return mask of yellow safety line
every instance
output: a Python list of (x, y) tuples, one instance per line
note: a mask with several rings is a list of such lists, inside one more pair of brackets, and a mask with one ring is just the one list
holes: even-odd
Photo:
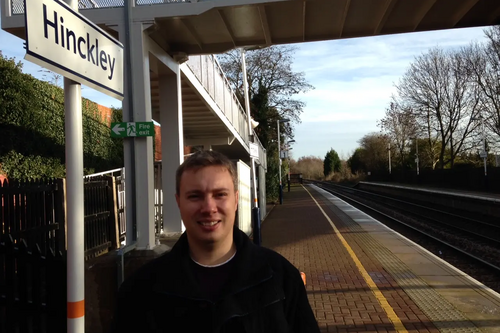
[(389, 304), (387, 300), (382, 293), (378, 288), (358, 258), (355, 253), (334, 224), (319, 204), (308, 190), (302, 185), (302, 186), (308, 193), (317, 205), (323, 214), (329, 222), (343, 245), (344, 246), (356, 265), (359, 271), (368, 285), (370, 289), (375, 296), (390, 320), (393, 324), (397, 332), (405, 333), (409, 332), (405, 328), (403, 324), (392, 308)]

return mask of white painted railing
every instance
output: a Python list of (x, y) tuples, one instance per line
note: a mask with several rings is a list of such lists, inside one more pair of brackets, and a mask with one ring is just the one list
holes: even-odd
[(214, 55), (201, 55), (197, 56), (190, 56), (186, 63), (196, 77), (229, 121), (248, 145), (248, 131), (247, 118), (243, 108), (239, 102), (234, 92), (231, 88), (219, 65), (215, 60)]
[[(197, 56), (190, 56), (186, 63), (190, 69), (229, 121), (247, 144), (249, 140), (248, 131), (248, 126), (246, 113), (235, 94), (219, 64), (213, 55), (199, 55)], [(267, 168), (266, 159), (266, 152), (259, 140), (257, 138), (257, 143), (259, 146), (259, 160), (260, 164)]]

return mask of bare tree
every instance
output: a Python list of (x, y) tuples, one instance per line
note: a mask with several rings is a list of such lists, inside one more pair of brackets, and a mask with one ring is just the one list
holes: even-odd
[(293, 158), (290, 162), (292, 173), (302, 173), (304, 179), (314, 179), (319, 180), (323, 178), (323, 161), (320, 157), (310, 156), (300, 157), (296, 162)]
[(480, 89), (481, 97), (481, 115), (484, 119), (486, 132), (491, 134), (495, 137), (492, 141), (500, 145), (500, 26), (495, 26), (485, 30), (485, 34), (488, 40), (486, 44), (472, 43), (467, 47), (462, 50), (467, 58), (467, 64), (471, 76)]
[(436, 122), (429, 107), (425, 108), (413, 109), (412, 110), (415, 115), (417, 130), (415, 137), (426, 142), (420, 149), (420, 163), (422, 167), (429, 167), (434, 169), (440, 160), (441, 148), (442, 144), (441, 143), (439, 132), (434, 130), (438, 126), (434, 126)]
[(378, 125), (384, 133), (390, 137), (395, 146), (395, 149), (397, 153), (395, 157), (398, 166), (405, 166), (408, 156), (409, 144), (413, 138), (417, 137), (418, 127), (415, 120), (416, 116), (411, 108), (403, 106), (393, 97), (389, 106), (386, 110), (385, 117), (381, 120), (380, 120)]
[(487, 73), (488, 75), (485, 80), (485, 94), (488, 99), (487, 108), (486, 125), (498, 136), (497, 141), (500, 139), (500, 25), (497, 25), (486, 30), (485, 32), (488, 42), (485, 50), (485, 54), (487, 59)]
[[(308, 91), (314, 88), (305, 80), (305, 73), (301, 72), (294, 72), (292, 69), (293, 57), (296, 47), (288, 46), (272, 46), (266, 48), (249, 51), (246, 52), (246, 57), (247, 77), (249, 88), (250, 98), (257, 94), (260, 89), (264, 89), (269, 94), (269, 107), (278, 110), (281, 117), (288, 118), (296, 122), (300, 122), (300, 116), (306, 103), (293, 98), (297, 94)], [(243, 79), (241, 67), (241, 59), (240, 50), (233, 50), (218, 56), (222, 68), (231, 84), (240, 95), (243, 96)]]
[(360, 155), (359, 159), (366, 169), (365, 171), (370, 172), (387, 172), (389, 167), (388, 163), (389, 163), (388, 149), (390, 146), (390, 140), (388, 136), (377, 133), (371, 133), (362, 137), (358, 142), (361, 146)]
[(474, 128), (472, 118), (478, 114), (479, 106), (479, 92), (476, 85), (469, 77), (467, 69), (467, 63), (463, 52), (445, 52), (437, 47), (427, 53), (417, 57), (400, 81), (397, 87), (400, 98), (416, 112), (416, 116), (421, 116), (419, 123), (429, 126), (426, 131), (429, 135), (430, 142), (436, 133), (439, 134), (440, 146), (439, 164), (442, 169), (448, 163), (453, 167), (455, 159), (462, 151), (464, 143)]

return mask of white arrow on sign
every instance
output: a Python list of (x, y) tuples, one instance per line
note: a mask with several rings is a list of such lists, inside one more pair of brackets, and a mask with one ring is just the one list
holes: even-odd
[(116, 125), (112, 128), (113, 132), (117, 135), (120, 135), (120, 132), (125, 131), (125, 128), (121, 127), (121, 124), (114, 124)]

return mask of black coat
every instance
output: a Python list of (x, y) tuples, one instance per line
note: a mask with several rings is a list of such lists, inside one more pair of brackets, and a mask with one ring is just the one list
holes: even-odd
[(187, 236), (183, 234), (170, 252), (148, 263), (122, 285), (119, 292), (115, 322), (115, 332), (139, 332), (143, 333), (164, 332), (234, 332), (240, 333), (319, 332), (318, 325), (307, 298), (306, 291), (299, 272), (292, 264), (279, 254), (271, 250), (254, 245), (243, 232), (235, 228), (234, 235), (237, 251), (233, 268), (228, 282), (217, 301), (213, 302), (203, 297), (190, 266)]

